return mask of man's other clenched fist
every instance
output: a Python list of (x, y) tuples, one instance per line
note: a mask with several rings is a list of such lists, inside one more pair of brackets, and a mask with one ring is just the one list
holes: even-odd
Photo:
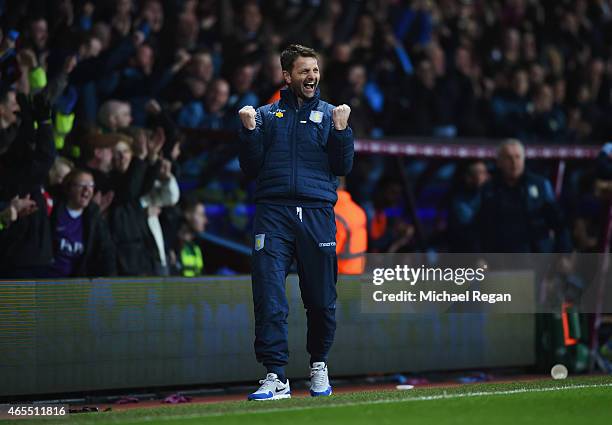
[(332, 118), (335, 129), (340, 130), (344, 130), (348, 125), (348, 121), (350, 114), (351, 110), (349, 106), (345, 104), (343, 104), (336, 107), (332, 110)]
[(243, 126), (248, 129), (251, 130), (255, 129), (256, 125), (256, 119), (255, 121), (256, 111), (252, 106), (248, 105), (240, 109), (238, 113), (241, 120)]

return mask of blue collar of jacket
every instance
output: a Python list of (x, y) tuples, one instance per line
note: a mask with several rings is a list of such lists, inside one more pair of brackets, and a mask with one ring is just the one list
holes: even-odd
[[(289, 87), (280, 90), (280, 95), (282, 101), (287, 104), (294, 109), (300, 109), (299, 103), (296, 95)], [(305, 107), (310, 109), (314, 107), (319, 100), (320, 96), (320, 92), (319, 88), (317, 88), (313, 97), (303, 103), (302, 107)]]

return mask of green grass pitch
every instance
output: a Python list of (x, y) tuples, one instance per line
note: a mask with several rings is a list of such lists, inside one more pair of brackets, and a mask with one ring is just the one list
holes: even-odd
[(165, 425), (228, 424), (250, 425), (255, 424), (267, 424), (279, 422), (290, 425), (312, 424), (369, 424), (380, 425), (389, 424), (442, 425), (446, 424), (493, 425), (504, 424), (521, 425), (530, 424), (545, 425), (612, 424), (612, 376), (575, 378), (557, 381), (545, 380), (511, 383), (475, 384), (444, 388), (427, 388), (402, 391), (373, 391), (336, 395), (324, 398), (309, 398), (305, 397), (265, 402), (251, 402), (247, 401), (182, 405), (151, 408), (137, 408), (113, 412), (75, 414), (63, 419), (46, 419), (3, 421), (3, 424), (161, 424)]

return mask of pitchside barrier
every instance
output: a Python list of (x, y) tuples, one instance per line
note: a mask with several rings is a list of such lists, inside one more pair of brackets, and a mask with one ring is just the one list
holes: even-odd
[[(241, 382), (255, 384), (266, 372), (255, 360), (253, 350), (254, 326), (249, 276), (232, 277), (145, 279), (108, 279), (24, 282), (10, 281), (0, 282), (0, 397), (116, 390), (200, 384), (204, 385)], [(521, 366), (535, 364), (534, 314), (369, 314), (363, 312), (360, 286), (355, 279), (341, 278), (338, 287), (339, 294), (337, 306), (338, 331), (330, 359), (330, 370), (335, 377), (385, 373)], [(290, 362), (287, 372), (290, 377), (307, 377), (308, 360), (305, 350), (305, 317), (296, 276), (290, 275), (287, 281), (287, 295), (290, 307), (289, 324)]]

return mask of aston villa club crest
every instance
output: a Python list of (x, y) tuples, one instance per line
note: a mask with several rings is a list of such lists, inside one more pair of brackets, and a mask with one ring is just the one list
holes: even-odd
[(313, 122), (316, 123), (321, 123), (323, 118), (323, 113), (324, 112), (312, 110), (314, 111), (311, 111), (309, 119)]
[(255, 237), (255, 250), (258, 251), (264, 248), (265, 242), (265, 234), (256, 234)]

